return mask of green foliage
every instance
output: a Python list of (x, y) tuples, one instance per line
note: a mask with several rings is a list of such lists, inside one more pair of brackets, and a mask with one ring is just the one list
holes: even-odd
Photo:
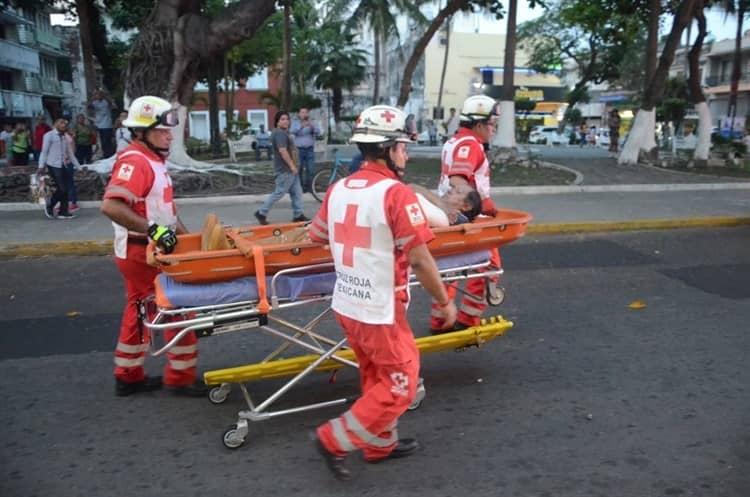
[(578, 109), (569, 106), (566, 110), (564, 116), (564, 122), (566, 122), (576, 126), (583, 122), (582, 112)]
[(518, 98), (514, 100), (514, 104), (516, 112), (529, 112), (533, 111), (536, 106), (536, 102), (528, 98)]
[[(547, 7), (544, 15), (520, 25), (517, 32), (520, 47), (530, 51), (529, 65), (542, 72), (549, 72), (562, 68), (564, 60), (572, 59), (580, 79), (576, 86), (584, 88), (588, 82), (599, 83), (617, 78), (620, 74), (622, 63), (644, 25), (645, 14), (638, 10), (642, 3), (604, 0), (562, 0), (555, 4)], [(575, 103), (580, 95), (572, 94), (569, 102)]]
[(680, 98), (664, 98), (657, 107), (657, 120), (664, 121), (673, 121), (677, 127), (683, 121), (687, 111), (687, 108), (689, 104), (687, 100)]

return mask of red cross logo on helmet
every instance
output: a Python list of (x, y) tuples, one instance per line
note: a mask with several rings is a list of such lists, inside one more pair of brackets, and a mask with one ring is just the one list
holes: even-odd
[(153, 109), (152, 108), (150, 104), (145, 104), (143, 108), (144, 111), (149, 112)]
[(392, 119), (396, 117), (396, 115), (392, 113), (388, 110), (386, 110), (380, 115), (387, 121), (385, 122), (390, 123)]

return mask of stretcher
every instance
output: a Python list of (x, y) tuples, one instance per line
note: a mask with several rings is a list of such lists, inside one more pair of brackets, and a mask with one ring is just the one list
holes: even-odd
[[(250, 421), (261, 421), (284, 415), (344, 404), (353, 399), (342, 398), (271, 411), (272, 406), (313, 372), (328, 372), (333, 375), (341, 368), (357, 368), (356, 358), (336, 324), (323, 333), (320, 326), (332, 313), (328, 304), (332, 296), (336, 278), (330, 258), (318, 260), (310, 256), (305, 264), (289, 264), (282, 268), (266, 262), (284, 251), (294, 257), (294, 248), (314, 246), (308, 241), (288, 242), (302, 228), (299, 224), (253, 227), (248, 256), (237, 248), (206, 250), (206, 233), (226, 232), (226, 228), (215, 225), (197, 235), (180, 235), (178, 247), (183, 246), (183, 251), (172, 258), (157, 254), (150, 256), (164, 267), (191, 266), (191, 274), (186, 275), (181, 271), (164, 271), (156, 278), (154, 295), (147, 304), (152, 311), (143, 310), (143, 322), (148, 332), (152, 355), (157, 356), (165, 353), (190, 332), (201, 338), (248, 330), (272, 336), (282, 342), (257, 363), (204, 372), (204, 382), (210, 386), (209, 400), (218, 405), (227, 399), (234, 385), (238, 385), (247, 407), (238, 413), (237, 421), (224, 432), (222, 439), (227, 448), (237, 448), (243, 445), (248, 435)], [(493, 305), (502, 301), (502, 291), (494, 283), (503, 270), (491, 265), (487, 242), (476, 234), (480, 233), (495, 246), (512, 241), (522, 236), (531, 216), (515, 216), (519, 222), (502, 228), (491, 223), (479, 229), (448, 230), (440, 247), (453, 254), (435, 258), (443, 282), (456, 285), (468, 279), (483, 278), (488, 286), (488, 302)], [(514, 324), (498, 316), (469, 329), (415, 339), (421, 354), (479, 346), (506, 333)], [(290, 377), (286, 382), (259, 403), (252, 398), (248, 384), (255, 380)], [(319, 303), (317, 310), (302, 323), (294, 322), (284, 315), (288, 310)], [(241, 254), (219, 255), (219, 266), (227, 270), (205, 277), (210, 253), (238, 250)], [(240, 272), (232, 269), (226, 258), (252, 260), (252, 270), (249, 275), (247, 266)], [(468, 233), (478, 242), (468, 250), (458, 233)], [(424, 385), (420, 382), (417, 397), (410, 408), (417, 408), (426, 395)], [(166, 342), (162, 337), (166, 329), (179, 330), (172, 340)], [(275, 243), (261, 242), (269, 232)], [(224, 278), (226, 271), (239, 274), (231, 279)], [(419, 286), (413, 276), (409, 286)]]
[[(222, 227), (214, 217), (209, 216), (201, 232), (181, 235), (174, 252), (167, 254), (159, 254), (150, 249), (154, 264), (158, 264), (164, 272), (177, 281), (188, 283), (204, 283), (230, 280), (245, 276), (255, 276), (258, 268), (270, 275), (286, 269), (332, 262), (332, 256), (327, 246), (311, 242), (305, 235), (304, 223), (294, 223), (259, 226), (235, 227)], [(433, 229), (435, 237), (427, 246), (435, 258), (483, 249), (492, 249), (514, 241), (523, 235), (532, 215), (518, 211), (500, 209), (495, 217), (480, 217), (469, 223)], [(263, 268), (256, 264), (257, 252), (263, 255)]]

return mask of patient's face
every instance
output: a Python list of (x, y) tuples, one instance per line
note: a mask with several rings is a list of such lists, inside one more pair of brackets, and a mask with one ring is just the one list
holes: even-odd
[(465, 210), (467, 202), (466, 198), (469, 192), (473, 190), (469, 184), (459, 184), (457, 185), (453, 185), (444, 196), (444, 201), (449, 208), (461, 211)]

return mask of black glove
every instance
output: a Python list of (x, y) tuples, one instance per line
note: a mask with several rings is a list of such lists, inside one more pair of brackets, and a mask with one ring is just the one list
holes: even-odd
[(149, 224), (148, 232), (148, 236), (162, 248), (166, 254), (172, 253), (178, 242), (178, 239), (174, 230), (166, 226), (159, 225), (155, 223)]

